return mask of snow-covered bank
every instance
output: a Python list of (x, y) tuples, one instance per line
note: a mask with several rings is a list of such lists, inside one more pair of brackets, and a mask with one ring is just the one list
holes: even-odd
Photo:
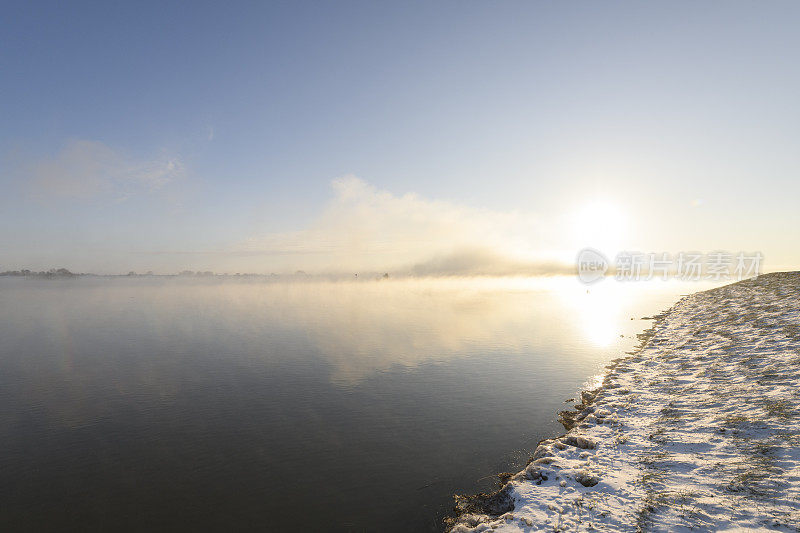
[(599, 390), (585, 392), (577, 412), (562, 414), (566, 425), (572, 427), (565, 436), (540, 443), (526, 468), (512, 477), (498, 494), (457, 498), (462, 513), (452, 528), (452, 532), (576, 530), (633, 531), (640, 529), (657, 531), (759, 529), (797, 530), (800, 526), (800, 272), (772, 274), (685, 297), (658, 318), (640, 350), (611, 366)]

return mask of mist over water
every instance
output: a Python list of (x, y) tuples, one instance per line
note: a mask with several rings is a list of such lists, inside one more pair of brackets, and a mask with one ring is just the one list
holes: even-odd
[(494, 473), (519, 468), (540, 439), (560, 433), (555, 415), (583, 383), (636, 344), (634, 335), (650, 324), (639, 319), (669, 307), (681, 294), (706, 288), (698, 284), (601, 282), (588, 288), (571, 278), (423, 279), (347, 282), (140, 278), (17, 279), (0, 279), (0, 408), (1, 528), (138, 530), (200, 527), (252, 531), (284, 527), (307, 531), (438, 531), (455, 493), (492, 489)]

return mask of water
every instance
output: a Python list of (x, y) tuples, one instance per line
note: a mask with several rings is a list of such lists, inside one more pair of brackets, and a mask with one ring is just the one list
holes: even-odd
[(290, 283), (261, 280), (83, 278), (62, 280), (4, 278), (0, 288), (0, 530), (162, 530), (441, 531), (442, 519), (452, 506), (452, 493), (493, 489), (495, 473), (519, 469), (539, 440), (561, 432), (555, 418), (567, 399), (608, 362), (636, 345), (634, 335), (650, 324), (639, 319), (670, 306), (681, 294), (706, 287), (693, 285), (603, 282), (588, 289), (571, 279), (431, 280)]

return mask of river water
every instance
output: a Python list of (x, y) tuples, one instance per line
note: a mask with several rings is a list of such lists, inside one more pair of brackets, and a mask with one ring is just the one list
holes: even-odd
[(539, 440), (561, 432), (555, 416), (569, 398), (609, 362), (635, 346), (635, 334), (651, 324), (642, 318), (669, 307), (680, 295), (707, 287), (696, 284), (603, 282), (587, 287), (570, 278), (512, 279), (425, 279), (346, 282), (219, 278), (86, 278), (57, 280), (0, 277), (0, 530), (49, 530), (404, 531), (440, 531), (454, 493), (493, 489), (497, 472), (518, 470)]

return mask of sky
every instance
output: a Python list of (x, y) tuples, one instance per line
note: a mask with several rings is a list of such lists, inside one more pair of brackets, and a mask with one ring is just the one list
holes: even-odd
[(424, 274), (486, 272), (499, 274), (558, 270), (587, 245), (611, 254), (624, 250), (677, 253), (683, 251), (762, 252), (767, 270), (800, 268), (800, 67), (800, 4), (789, 2), (247, 2), (164, 2), (8, 2), (0, 27), (0, 269), (64, 267), (80, 272), (211, 270), (230, 273), (402, 271)]

